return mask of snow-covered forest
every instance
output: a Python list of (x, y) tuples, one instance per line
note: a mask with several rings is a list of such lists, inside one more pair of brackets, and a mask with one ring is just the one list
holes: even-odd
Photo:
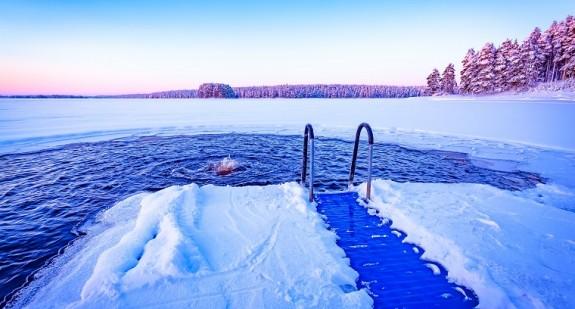
[(289, 85), (267, 86), (245, 87), (235, 87), (234, 91), (239, 98), (399, 98), (421, 96), (423, 92), (422, 87), (406, 86), (365, 85), (319, 84), (313, 84), (309, 85)]
[(449, 64), (442, 74), (436, 69), (427, 77), (427, 83), (426, 94), (430, 95), (459, 93), (464, 94), (485, 94), (502, 92), (512, 90), (524, 90), (535, 87), (540, 83), (560, 81), (575, 78), (575, 20), (574, 16), (568, 16), (565, 20), (558, 22), (554, 21), (549, 28), (544, 31), (536, 27), (527, 38), (520, 43), (516, 40), (507, 39), (498, 46), (491, 42), (487, 42), (480, 51), (469, 49), (462, 62), (459, 88), (455, 83), (453, 64)]
[(329, 84), (289, 85), (263, 86), (239, 87), (231, 87), (227, 84), (211, 83), (206, 83), (201, 85), (199, 89), (162, 91), (146, 94), (136, 94), (113, 96), (99, 96), (103, 98), (397, 98), (416, 97), (424, 94), (424, 87), (416, 86), (363, 85)]

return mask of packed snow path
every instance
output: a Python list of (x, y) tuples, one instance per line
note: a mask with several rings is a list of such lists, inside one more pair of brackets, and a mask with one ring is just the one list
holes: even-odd
[(367, 288), (374, 301), (375, 308), (398, 308), (402, 307), (441, 308), (472, 308), (478, 306), (478, 299), (474, 292), (464, 287), (448, 282), (446, 278), (447, 271), (439, 264), (421, 259), (423, 248), (404, 242), (405, 234), (397, 230), (391, 228), (391, 220), (383, 221), (379, 217), (369, 214), (367, 210), (357, 202), (358, 196), (356, 192), (316, 194), (315, 198), (318, 204), (318, 211), (323, 214), (330, 228), (336, 232), (339, 237), (338, 245), (343, 248), (350, 260), (351, 265), (359, 274), (359, 286)]

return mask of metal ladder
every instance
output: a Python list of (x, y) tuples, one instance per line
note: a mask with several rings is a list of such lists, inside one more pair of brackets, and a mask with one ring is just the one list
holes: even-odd
[[(370, 125), (366, 123), (361, 123), (358, 127), (356, 132), (352, 160), (349, 175), (348, 188), (352, 188), (355, 174), (357, 155), (359, 146), (360, 136), (363, 129), (366, 129), (368, 136), (368, 175), (366, 197), (367, 201), (371, 199), (372, 168), (373, 156), (373, 150), (374, 138), (372, 129)], [(309, 201), (313, 203), (314, 197), (314, 141), (315, 137), (313, 128), (311, 124), (306, 124), (304, 134), (303, 153), (303, 157), (301, 177), (301, 185), (305, 186), (306, 182), (308, 157), (308, 142), (309, 144), (309, 159), (310, 163), (309, 174)]]
[[(362, 123), (357, 128), (347, 191), (339, 192), (314, 194), (314, 142), (315, 138), (313, 128), (310, 124), (306, 125), (304, 135), (303, 162), (301, 178), (301, 185), (305, 187), (309, 152), (309, 202), (316, 202), (317, 209), (330, 229), (338, 235), (337, 244), (343, 249), (350, 261), (350, 266), (358, 272), (357, 286), (365, 289), (373, 299), (375, 308), (474, 308), (480, 303), (477, 295), (470, 289), (447, 280), (447, 271), (441, 264), (421, 258), (425, 250), (416, 245), (405, 242), (406, 234), (392, 227), (392, 220), (384, 220), (367, 212), (371, 196), (371, 187), (374, 137), (371, 127), (366, 123)], [(358, 193), (352, 191), (360, 136), (363, 129), (367, 131), (369, 148), (368, 175), (366, 195), (366, 203), (358, 203)]]

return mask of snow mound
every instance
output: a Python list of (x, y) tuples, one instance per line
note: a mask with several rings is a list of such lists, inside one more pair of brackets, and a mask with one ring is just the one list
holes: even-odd
[(170, 187), (152, 194), (141, 194), (125, 200), (103, 213), (99, 221), (88, 233), (88, 239), (76, 248), (69, 249), (74, 252), (58, 267), (44, 271), (46, 279), (37, 281), (28, 289), (35, 293), (14, 307), (45, 308), (163, 307), (226, 308), (291, 308), (295, 307), (350, 308), (371, 307), (372, 301), (365, 291), (355, 289), (356, 272), (350, 267), (343, 251), (336, 244), (336, 235), (327, 230), (314, 205), (307, 203), (302, 188), (294, 183), (261, 187), (227, 187), (187, 185)]
[[(575, 213), (558, 208), (550, 203), (557, 200), (561, 192), (553, 189), (553, 185), (540, 185), (534, 189), (518, 192), (505, 191), (486, 185), (477, 184), (399, 183), (383, 180), (375, 180), (373, 184), (373, 200), (368, 206), (377, 209), (378, 214), (393, 221), (393, 227), (408, 233), (405, 241), (417, 244), (426, 250), (423, 257), (443, 264), (449, 271), (449, 279), (472, 288), (478, 294), (481, 308), (575, 308), (575, 253)], [(364, 183), (357, 190), (364, 195), (366, 187)], [(539, 196), (540, 200), (534, 200), (532, 196)]]

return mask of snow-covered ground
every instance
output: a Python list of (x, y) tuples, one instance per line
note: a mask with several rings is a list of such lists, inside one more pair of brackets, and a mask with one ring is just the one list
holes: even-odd
[[(88, 236), (70, 248), (49, 267), (43, 270), (31, 286), (22, 291), (23, 298), (14, 307), (25, 304), (31, 308), (83, 308), (136, 306), (199, 307), (285, 307), (358, 308), (371, 306), (371, 300), (364, 290), (356, 290), (354, 281), (357, 275), (348, 265), (343, 252), (335, 243), (336, 236), (327, 230), (313, 204), (306, 203), (304, 189), (294, 183), (261, 187), (174, 186), (155, 193), (140, 194), (124, 200), (102, 214), (96, 225), (89, 227)], [(449, 184), (399, 183), (375, 179), (371, 212), (393, 220), (393, 227), (407, 232), (406, 241), (418, 244), (426, 250), (424, 257), (442, 263), (449, 271), (449, 279), (475, 289), (482, 308), (572, 308), (575, 302), (571, 295), (575, 294), (575, 213), (555, 207), (552, 203), (559, 197), (574, 200), (572, 193), (558, 192), (553, 186), (545, 185), (521, 192), (511, 192), (480, 184)], [(364, 195), (365, 183), (355, 189)]]
[[(327, 231), (313, 205), (305, 202), (305, 190), (295, 183), (262, 187), (174, 186), (152, 194), (139, 194), (119, 203), (101, 215), (97, 224), (89, 228), (88, 237), (67, 250), (54, 264), (40, 273), (39, 279), (22, 292), (22, 301), (32, 308), (153, 306), (236, 307), (299, 307), (348, 308), (370, 307), (371, 301), (363, 289), (356, 292), (354, 282), (357, 275), (348, 265), (342, 250), (335, 245), (335, 234)], [(557, 208), (553, 204), (557, 197), (573, 200), (572, 193), (558, 192), (553, 186), (545, 185), (521, 192), (511, 192), (480, 184), (447, 184), (401, 183), (385, 180), (375, 180), (371, 205), (381, 217), (393, 219), (393, 226), (408, 233), (406, 241), (418, 244), (426, 250), (424, 257), (441, 263), (447, 267), (450, 279), (474, 289), (483, 308), (569, 308), (575, 306), (575, 262), (575, 213)], [(356, 189), (362, 194), (366, 190), (363, 184)]]
[(297, 183), (260, 187), (225, 187), (188, 185), (171, 187), (152, 194), (140, 194), (129, 198), (103, 213), (98, 224), (90, 228), (87, 238), (73, 247), (51, 267), (44, 270), (40, 278), (22, 293), (28, 308), (121, 308), (125, 307), (258, 308), (370, 308), (373, 302), (365, 290), (355, 290), (356, 272), (350, 267), (343, 251), (336, 244), (336, 234), (327, 230), (314, 205), (306, 202), (304, 191)]

